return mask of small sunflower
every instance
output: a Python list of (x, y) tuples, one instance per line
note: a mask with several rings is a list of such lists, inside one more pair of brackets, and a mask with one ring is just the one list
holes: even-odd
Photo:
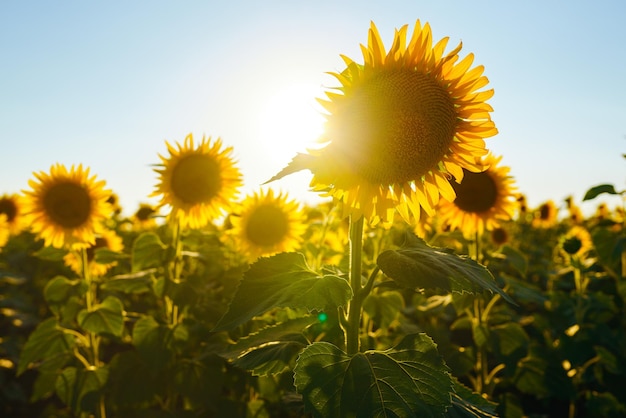
[(262, 256), (268, 256), (283, 252), (295, 251), (299, 248), (306, 230), (305, 215), (297, 201), (290, 200), (286, 194), (280, 193), (276, 196), (271, 188), (267, 192), (261, 191), (248, 196), (243, 200), (239, 216), (229, 217), (233, 227), (230, 231), (233, 235), (240, 251), (252, 261)]
[(0, 213), (0, 249), (5, 246), (8, 241), (10, 236), (9, 227), (6, 214), (2, 213)]
[(552, 200), (548, 200), (542, 204), (536, 209), (534, 213), (534, 217), (532, 221), (532, 225), (536, 227), (544, 228), (548, 228), (556, 225), (558, 218), (558, 208)]
[(477, 173), (466, 171), (461, 182), (450, 182), (456, 193), (456, 198), (450, 202), (442, 200), (439, 206), (438, 211), (443, 223), (449, 225), (451, 230), (460, 229), (466, 238), (473, 238), (476, 233), (482, 233), (485, 229), (490, 231), (499, 226), (499, 220), (508, 220), (512, 218), (517, 208), (514, 180), (509, 175), (510, 168), (505, 166), (499, 166), (502, 157), (496, 157), (490, 154), (482, 160), (484, 165), (490, 167), (483, 171)]
[(13, 235), (17, 235), (25, 226), (23, 212), (23, 200), (21, 196), (17, 194), (6, 194), (1, 196), (0, 197), (0, 214), (5, 214), (6, 226), (10, 234)]
[(465, 171), (478, 172), (484, 169), (476, 160), (487, 153), (483, 139), (496, 135), (497, 130), (491, 118), (492, 107), (485, 102), (493, 96), (493, 90), (480, 90), (488, 84), (481, 65), (471, 68), (474, 57), (471, 53), (459, 61), (460, 44), (450, 52), (444, 53), (449, 38), (444, 38), (433, 46), (431, 28), (418, 20), (410, 40), (406, 41), (408, 25), (396, 30), (391, 48), (387, 52), (375, 25), (371, 23), (367, 46), (362, 46), (364, 64), (358, 64), (343, 55), (347, 68), (340, 73), (332, 73), (342, 85), (326, 93), (328, 98), (320, 101), (327, 111), (326, 133), (319, 140), (325, 147), (297, 155), (273, 180), (303, 169), (312, 171), (311, 187), (342, 203), (344, 215), (362, 215), (374, 225), (379, 221), (392, 222), (395, 209), (408, 221), (410, 211), (418, 218), (421, 206), (430, 217), (441, 196), (454, 201), (455, 193), (448, 180), (451, 176), (460, 182)]
[(156, 227), (156, 223), (155, 218), (158, 212), (156, 208), (152, 205), (147, 203), (140, 203), (139, 207), (132, 217), (132, 221), (134, 229), (141, 230), (151, 229)]
[[(121, 252), (123, 248), (122, 238), (113, 231), (105, 229), (100, 232), (96, 237), (94, 244), (86, 248), (87, 256), (87, 260), (91, 277), (100, 277), (106, 274), (109, 269), (117, 264), (116, 262), (103, 264), (96, 262), (95, 257), (96, 250), (103, 248), (116, 252)], [(64, 263), (68, 266), (75, 272), (80, 275), (82, 274), (82, 256), (81, 251), (72, 251), (64, 256)]]
[(79, 164), (76, 168), (73, 164), (69, 170), (63, 164), (56, 164), (51, 167), (49, 174), (44, 172), (33, 173), (36, 179), (29, 180), (29, 185), (32, 190), (25, 190), (24, 213), (32, 231), (40, 236), (45, 241), (45, 245), (61, 248), (65, 246), (73, 247), (78, 246), (86, 247), (95, 244), (95, 235), (103, 229), (102, 224), (109, 216), (111, 211), (107, 201), (110, 195), (110, 191), (105, 189), (105, 181), (96, 179), (96, 176), (89, 176), (89, 168), (84, 168)]
[(165, 141), (170, 155), (166, 157), (159, 155), (162, 161), (162, 168), (154, 169), (160, 176), (160, 181), (155, 192), (150, 197), (161, 196), (161, 205), (171, 205), (170, 218), (179, 220), (181, 227), (200, 228), (221, 215), (221, 210), (231, 208), (231, 201), (237, 197), (239, 188), (242, 184), (242, 176), (231, 157), (232, 147), (222, 148), (222, 142), (220, 138), (214, 140), (203, 138), (196, 148), (191, 133), (185, 139), (183, 144), (177, 143), (177, 149)]
[(571, 256), (582, 257), (586, 256), (593, 247), (592, 239), (590, 233), (583, 226), (572, 226), (561, 238), (559, 242), (560, 244), (560, 251), (567, 256)]

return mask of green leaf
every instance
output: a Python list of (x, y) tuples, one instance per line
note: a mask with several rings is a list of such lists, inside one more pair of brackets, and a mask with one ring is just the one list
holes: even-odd
[(248, 351), (242, 355), (233, 362), (236, 366), (246, 370), (251, 371), (253, 375), (258, 376), (275, 375), (283, 372), (291, 368), (297, 355), (306, 347), (307, 343), (306, 339), (300, 334), (292, 336), (297, 340), (276, 341), (270, 342)]
[(304, 256), (298, 253), (283, 253), (267, 258), (262, 258), (251, 266), (242, 279), (228, 310), (213, 330), (218, 331), (231, 329), (243, 323), (256, 316), (276, 307), (305, 308), (309, 310), (323, 310), (328, 307), (344, 306), (352, 296), (351, 288), (345, 280), (333, 275), (320, 276), (307, 266)]
[(67, 250), (49, 246), (44, 246), (39, 250), (33, 253), (34, 256), (40, 259), (48, 261), (58, 262), (62, 262), (64, 257), (68, 252)]
[(484, 398), (479, 394), (471, 390), (462, 384), (455, 378), (453, 378), (454, 388), (454, 392), (452, 396), (452, 406), (446, 412), (446, 417), (457, 418), (497, 418), (496, 409), (497, 405)]
[(128, 274), (118, 275), (109, 278), (101, 285), (101, 289), (111, 291), (121, 292), (127, 294), (140, 294), (150, 292), (152, 288), (151, 288), (154, 278), (154, 269), (150, 270), (146, 270)]
[(72, 355), (72, 350), (75, 344), (75, 338), (64, 333), (59, 326), (56, 318), (48, 318), (39, 324), (30, 335), (23, 348), (20, 357), (17, 372), (18, 375), (22, 374), (30, 365), (40, 361), (47, 362), (54, 362), (58, 368), (63, 366)]
[(367, 296), (363, 303), (363, 309), (374, 321), (378, 327), (383, 328), (389, 327), (391, 323), (397, 319), (401, 309), (404, 307), (404, 300), (401, 294), (395, 291), (389, 291), (377, 294), (372, 293)]
[(504, 245), (501, 249), (501, 253), (506, 257), (506, 261), (519, 273), (525, 278), (528, 266), (528, 262), (525, 255), (516, 249), (508, 245)]
[(588, 190), (583, 198), (583, 201), (591, 200), (603, 193), (614, 194), (619, 194), (615, 189), (613, 185), (609, 184), (603, 184), (593, 187)]
[(79, 296), (84, 294), (87, 289), (87, 285), (83, 280), (77, 279), (71, 280), (63, 276), (56, 276), (48, 282), (44, 288), (44, 298), (48, 304), (58, 304), (66, 302), (70, 296), (78, 295)]
[(377, 263), (383, 272), (401, 286), (405, 288), (436, 289), (460, 293), (480, 293), (485, 289), (500, 295), (511, 304), (516, 304), (497, 284), (494, 278), (487, 268), (466, 256), (461, 256), (454, 254), (449, 250), (429, 246), (420, 238), (413, 235), (408, 235), (407, 243), (400, 250), (388, 250), (383, 252), (378, 256)]
[(94, 250), (94, 260), (98, 263), (103, 264), (107, 264), (112, 263), (123, 260), (128, 259), (129, 255), (122, 252), (113, 251), (105, 247), (101, 247)]
[(161, 266), (165, 255), (166, 245), (162, 243), (162, 242), (157, 234), (152, 232), (146, 232), (137, 237), (133, 245), (132, 254), (132, 271), (135, 272), (143, 270), (152, 267), (157, 267)]
[(509, 356), (519, 349), (527, 346), (529, 342), (529, 337), (520, 324), (515, 322), (508, 322), (503, 324), (492, 327), (491, 332), (494, 337), (495, 342), (499, 349), (499, 353), (505, 356)]
[(188, 336), (183, 326), (177, 326), (173, 328), (159, 324), (153, 317), (147, 316), (138, 320), (135, 324), (133, 330), (133, 343), (148, 366), (154, 370), (160, 370), (166, 367), (173, 358), (175, 342), (178, 340), (183, 340)]
[(56, 392), (60, 399), (74, 411), (77, 416), (82, 412), (89, 412), (94, 413), (97, 407), (101, 391), (106, 383), (108, 376), (108, 368), (105, 366), (93, 370), (79, 369), (72, 367), (65, 368), (56, 381)]
[(124, 312), (122, 302), (117, 298), (113, 296), (109, 296), (101, 303), (93, 307), (91, 311), (84, 309), (79, 312), (77, 318), (79, 325), (85, 330), (100, 335), (111, 335), (121, 337), (124, 329)]
[(295, 387), (303, 396), (306, 409), (315, 417), (440, 417), (451, 404), (451, 395), (453, 391), (453, 383), (447, 367), (439, 355), (432, 339), (424, 334), (413, 334), (407, 336), (395, 347), (385, 351), (369, 351), (358, 353), (351, 357), (332, 344), (324, 342), (317, 342), (310, 345), (299, 356), (294, 372)]

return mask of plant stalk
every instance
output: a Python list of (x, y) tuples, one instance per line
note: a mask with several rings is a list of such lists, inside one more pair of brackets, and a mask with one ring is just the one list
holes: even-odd
[(359, 336), (361, 317), (361, 312), (364, 295), (362, 291), (361, 277), (362, 275), (362, 240), (364, 220), (363, 215), (356, 220), (351, 214), (350, 219), (349, 239), (350, 245), (350, 260), (349, 271), (350, 285), (352, 289), (353, 295), (349, 305), (347, 323), (345, 327), (346, 351), (348, 355), (353, 356), (359, 352)]

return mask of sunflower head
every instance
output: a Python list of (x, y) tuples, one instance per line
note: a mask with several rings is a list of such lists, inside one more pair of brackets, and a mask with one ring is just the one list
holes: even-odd
[(584, 257), (594, 247), (590, 233), (583, 226), (574, 226), (562, 236), (559, 242), (562, 253), (569, 257)]
[(364, 216), (373, 224), (381, 220), (391, 223), (396, 208), (406, 221), (411, 213), (417, 218), (422, 207), (431, 217), (441, 196), (453, 201), (455, 194), (448, 180), (451, 176), (461, 182), (465, 172), (479, 172), (483, 167), (475, 161), (486, 153), (484, 139), (498, 133), (490, 115), (492, 108), (487, 102), (494, 90), (480, 90), (489, 83), (481, 66), (472, 67), (473, 53), (459, 60), (460, 45), (445, 54), (448, 37), (433, 45), (430, 25), (421, 25), (418, 19), (411, 37), (407, 42), (407, 25), (396, 31), (392, 45), (387, 52), (375, 25), (371, 23), (367, 46), (362, 45), (363, 65), (345, 57), (346, 69), (334, 75), (341, 85), (327, 93), (327, 99), (320, 101), (328, 113), (325, 133), (320, 140), (325, 147), (297, 157), (273, 179), (307, 168), (313, 173), (311, 188), (333, 197), (343, 205), (345, 214)]
[(73, 164), (69, 170), (63, 164), (55, 164), (51, 168), (49, 173), (41, 172), (34, 173), (35, 179), (29, 180), (30, 190), (25, 190), (24, 213), (32, 231), (45, 240), (45, 245), (61, 248), (65, 246), (74, 247), (87, 247), (95, 244), (95, 235), (103, 229), (102, 224), (110, 215), (111, 209), (107, 202), (110, 192), (104, 188), (105, 182), (89, 175), (89, 168), (84, 168), (79, 164), (76, 168)]
[(552, 200), (548, 200), (540, 205), (534, 212), (534, 217), (532, 221), (533, 226), (543, 228), (548, 228), (556, 225), (558, 218), (558, 208)]
[(5, 246), (9, 239), (10, 233), (6, 214), (2, 213), (0, 213), (0, 249)]
[(132, 220), (133, 228), (137, 230), (142, 230), (151, 229), (156, 227), (156, 222), (155, 218), (158, 213), (157, 209), (153, 205), (146, 203), (140, 203), (139, 207), (132, 216)]
[(438, 210), (443, 222), (450, 226), (451, 230), (460, 229), (465, 237), (471, 238), (477, 233), (481, 233), (485, 230), (492, 230), (499, 226), (499, 221), (512, 219), (517, 206), (514, 181), (509, 175), (510, 168), (499, 165), (502, 157), (496, 157), (490, 154), (483, 159), (483, 164), (488, 167), (486, 170), (478, 173), (467, 171), (460, 182), (450, 182), (457, 195), (452, 202), (441, 200)]
[(5, 226), (11, 235), (16, 235), (26, 226), (24, 221), (23, 210), (23, 197), (17, 194), (5, 194), (0, 197), (0, 214), (4, 214), (6, 223)]
[(204, 137), (196, 147), (191, 133), (185, 139), (183, 144), (177, 143), (175, 148), (166, 141), (169, 156), (160, 156), (162, 163), (155, 171), (159, 174), (160, 181), (152, 195), (161, 197), (161, 205), (167, 205), (171, 207), (170, 218), (180, 221), (181, 227), (200, 228), (221, 215), (223, 210), (231, 208), (231, 201), (237, 197), (239, 188), (242, 184), (242, 176), (231, 157), (232, 147), (223, 148), (221, 139), (212, 140)]
[(263, 256), (268, 256), (283, 252), (294, 251), (298, 249), (301, 243), (307, 227), (305, 222), (306, 216), (298, 203), (289, 199), (287, 195), (282, 193), (276, 194), (270, 188), (268, 191), (260, 191), (246, 197), (242, 203), (238, 216), (229, 217), (233, 228), (228, 231), (233, 236), (238, 245), (239, 250), (251, 261)]
[[(123, 248), (122, 238), (112, 230), (104, 229), (96, 236), (94, 243), (85, 249), (89, 271), (89, 274), (93, 277), (102, 277), (109, 269), (117, 264), (117, 262), (107, 263), (100, 263), (96, 261), (95, 256), (96, 250), (103, 248), (116, 252), (121, 252)], [(64, 263), (79, 275), (83, 275), (82, 266), (82, 250), (71, 251), (64, 256)]]

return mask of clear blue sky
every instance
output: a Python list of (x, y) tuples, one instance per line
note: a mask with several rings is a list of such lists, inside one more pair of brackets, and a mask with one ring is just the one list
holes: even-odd
[[(375, 22), (388, 47), (395, 28), (420, 20), (431, 23), (435, 39), (450, 36), (449, 49), (463, 40), (462, 56), (472, 51), (495, 89), (493, 117), (500, 133), (486, 142), (490, 150), (501, 156), (533, 207), (550, 198), (559, 203), (570, 194), (579, 202), (587, 188), (602, 183), (612, 183), (619, 189), (626, 187), (626, 161), (621, 156), (626, 150), (626, 1), (545, 2), (447, 1), (271, 1), (32, 1), (0, 1), (0, 142), (2, 153), (0, 168), (0, 194), (25, 189), (33, 171), (46, 170), (55, 162), (86, 165), (120, 196), (123, 207), (130, 213), (152, 192), (158, 180), (150, 165), (159, 162), (157, 154), (166, 152), (164, 141), (182, 141), (187, 134), (218, 136), (231, 146), (243, 172), (246, 194), (280, 170), (303, 144), (281, 145), (278, 153), (267, 132), (267, 108), (294, 88), (311, 94), (289, 107), (312, 111), (315, 98), (337, 82), (325, 73), (344, 69), (340, 53), (362, 62), (358, 44), (366, 42), (370, 20)], [(302, 201), (315, 201), (316, 195), (306, 191), (310, 174), (304, 172), (274, 184)]]

